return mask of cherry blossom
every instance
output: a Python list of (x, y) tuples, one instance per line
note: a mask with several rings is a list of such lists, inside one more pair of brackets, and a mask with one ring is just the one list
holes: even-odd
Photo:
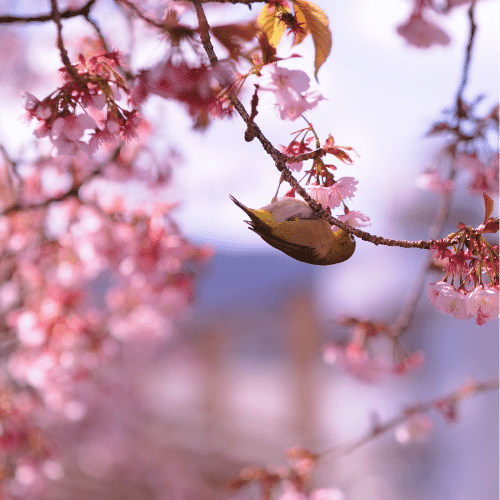
[(432, 192), (442, 195), (446, 195), (450, 194), (453, 190), (454, 186), (454, 181), (449, 179), (442, 179), (440, 173), (435, 170), (426, 170), (417, 178), (416, 183), (417, 187)]
[[(320, 7), (308, 2), (275, 1), (262, 8), (270, 17), (267, 29), (253, 20), (218, 27), (229, 39), (240, 36), (244, 43), (218, 64), (208, 48), (217, 27), (192, 26), (193, 4), (164, 0), (148, 2), (117, 1), (114, 9), (122, 14), (131, 37), (115, 39), (91, 1), (84, 7), (76, 0), (53, 2), (48, 18), (56, 27), (53, 46), (60, 57), (61, 83), (43, 98), (25, 92), (25, 114), (34, 124), (35, 142), (13, 159), (9, 147), (0, 147), (0, 305), (4, 362), (0, 369), (0, 497), (11, 500), (38, 498), (47, 480), (57, 481), (72, 474), (64, 469), (73, 462), (84, 474), (99, 481), (116, 474), (121, 482), (108, 489), (118, 498), (129, 494), (121, 484), (126, 477), (143, 491), (174, 497), (212, 498), (205, 485), (177, 456), (168, 461), (149, 448), (158, 429), (140, 400), (138, 386), (151, 362), (184, 342), (169, 343), (177, 334), (178, 319), (186, 315), (193, 301), (200, 269), (214, 252), (185, 238), (174, 220), (176, 201), (161, 199), (160, 188), (168, 187), (180, 155), (164, 144), (168, 137), (143, 118), (141, 107), (152, 95), (182, 104), (198, 129), (240, 110), (237, 97), (249, 112), (247, 141), (257, 137), (278, 165), (283, 159), (270, 143), (266, 143), (258, 130), (262, 92), (272, 92), (281, 119), (293, 121), (325, 99), (320, 92), (310, 90), (310, 79), (304, 71), (282, 68), (283, 54), (278, 55), (274, 30), (293, 37), (294, 48), (311, 32), (316, 53), (315, 70), (328, 54), (330, 29)], [(493, 201), (485, 198), (486, 216), (477, 230), (460, 223), (457, 233), (432, 244), (432, 251), (442, 259), (443, 280), (429, 286), (431, 300), (438, 309), (459, 319), (474, 318), (478, 326), (498, 316), (498, 246), (485, 238), (498, 231), (498, 219), (492, 217)], [(424, 356), (419, 350), (410, 355), (389, 323), (349, 318), (343, 326), (353, 326), (349, 339), (327, 346), (323, 357), (364, 382), (377, 382), (389, 374), (405, 374), (423, 364)], [(303, 172), (308, 191), (327, 210), (343, 207), (338, 219), (356, 228), (370, 225), (370, 217), (346, 207), (357, 191), (357, 179), (332, 175), (338, 168), (323, 161), (332, 154), (343, 169), (352, 164), (351, 147), (336, 145), (331, 133), (325, 141), (306, 119), (307, 127), (293, 133), (293, 140), (280, 151), (291, 157), (317, 150), (304, 161), (288, 164), (291, 170)], [(477, 119), (473, 103), (465, 103), (460, 94), (449, 121), (433, 129), (457, 140), (445, 145), (445, 156), (455, 158), (453, 167), (470, 175), (471, 194), (498, 193), (498, 156), (481, 150), (487, 124), (498, 123), (498, 108)], [(249, 467), (239, 483), (257, 482), (263, 497), (284, 500), (345, 500), (339, 488), (311, 489), (310, 479), (321, 453), (298, 450), (288, 455), (289, 467)], [(439, 11), (430, 0), (415, 0), (410, 20), (397, 29), (410, 45), (425, 47), (450, 42), (443, 30), (425, 17)], [(425, 415), (408, 413), (396, 433), (400, 441), (421, 441), (433, 427)], [(454, 186), (433, 171), (420, 183), (442, 194), (448, 194)], [(93, 34), (79, 40), (71, 40), (70, 18), (77, 15)], [(433, 404), (450, 421), (456, 418), (456, 398), (444, 397)], [(140, 51), (146, 38), (167, 49), (160, 55)], [(246, 84), (257, 75), (258, 86), (248, 109), (245, 99)], [(39, 77), (24, 69), (15, 79), (25, 78), (31, 89)], [(25, 60), (19, 50), (19, 63), (2, 54), (9, 67), (22, 68)], [(134, 50), (128, 55), (107, 48), (117, 42)], [(476, 129), (464, 139), (462, 114)], [(144, 70), (134, 69), (144, 53), (150, 61)], [(464, 0), (448, 0), (442, 10), (449, 10)], [(35, 148), (52, 144), (53, 157)], [(190, 17), (188, 25), (178, 20), (185, 11)], [(293, 182), (288, 197), (300, 190)], [(144, 188), (146, 200), (140, 201), (137, 193)], [(58, 445), (69, 459), (60, 459)], [(8, 12), (2, 23), (13, 21)], [(73, 497), (86, 496), (71, 490)]]
[(462, 154), (457, 158), (456, 163), (457, 168), (466, 170), (471, 175), (472, 179), (469, 185), (469, 190), (472, 196), (478, 196), (486, 193), (492, 196), (498, 196), (499, 190), (499, 169), (498, 167), (499, 157), (497, 153), (485, 163), (480, 160), (475, 154), (471, 155)]
[(483, 325), (486, 321), (498, 319), (499, 315), (499, 291), (495, 288), (484, 288), (479, 286), (467, 295), (466, 306), (468, 314), (475, 318), (476, 324)]
[(263, 67), (261, 71), (261, 76), (259, 80), (259, 87), (263, 90), (274, 92), (281, 119), (293, 121), (302, 115), (306, 110), (314, 108), (318, 102), (325, 98), (317, 91), (305, 92), (309, 87), (310, 80), (306, 73), (300, 70), (292, 70), (272, 64)]
[(457, 319), (470, 319), (471, 316), (466, 306), (466, 297), (464, 292), (457, 291), (453, 286), (447, 284), (442, 286), (437, 297), (435, 305), (442, 313), (451, 314)]
[[(350, 211), (345, 214), (337, 216), (339, 220), (352, 226), (353, 227), (366, 227), (371, 225), (371, 221), (370, 217), (358, 211)], [(336, 232), (340, 229), (338, 226), (334, 225), (332, 227), (332, 231)]]
[(316, 489), (311, 492), (310, 500), (344, 500), (347, 498), (344, 494), (340, 489), (334, 488), (329, 488), (325, 489)]
[[(287, 155), (295, 156), (311, 151), (310, 147), (307, 145), (313, 140), (312, 136), (306, 139), (299, 142), (295, 140), (291, 142), (288, 146), (278, 145), (281, 152)], [(289, 162), (288, 167), (293, 171), (300, 171), (304, 162), (300, 161), (302, 162), (290, 163)]]
[(450, 41), (449, 36), (437, 25), (425, 19), (421, 11), (413, 12), (405, 24), (398, 26), (397, 31), (407, 42), (409, 44), (419, 48), (428, 48), (435, 44), (440, 45), (448, 45)]
[(421, 443), (427, 441), (434, 427), (433, 420), (425, 413), (414, 413), (405, 421), (396, 427), (395, 432), (396, 440), (402, 444)]
[(329, 187), (322, 186), (318, 185), (311, 184), (306, 187), (307, 192), (310, 196), (321, 204), (325, 208), (329, 207), (331, 191)]
[(349, 344), (344, 347), (336, 343), (330, 343), (324, 348), (323, 359), (328, 364), (337, 364), (346, 371), (358, 379), (367, 382), (375, 382), (380, 380), (392, 371), (392, 363), (385, 358), (379, 357), (372, 357), (363, 349), (353, 343)]
[(334, 208), (339, 207), (343, 200), (348, 198), (351, 199), (354, 195), (357, 188), (358, 180), (352, 177), (342, 177), (331, 186), (330, 187), (329, 204), (330, 208)]

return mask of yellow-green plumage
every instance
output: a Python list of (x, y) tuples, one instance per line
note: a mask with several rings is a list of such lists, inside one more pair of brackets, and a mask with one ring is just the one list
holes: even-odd
[(355, 249), (355, 240), (351, 234), (341, 229), (334, 233), (329, 225), (325, 220), (318, 217), (314, 211), (306, 202), (293, 198), (282, 198), (260, 209), (250, 209), (230, 195), (231, 200), (249, 216), (252, 221), (247, 221), (251, 229), (259, 235), (267, 243), (295, 259), (304, 262), (317, 265), (329, 265), (345, 261), (351, 257)]

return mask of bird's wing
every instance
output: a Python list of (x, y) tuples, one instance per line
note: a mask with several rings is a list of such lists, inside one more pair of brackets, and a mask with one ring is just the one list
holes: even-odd
[(267, 243), (293, 258), (300, 261), (311, 264), (318, 264), (318, 257), (312, 248), (298, 244), (289, 242), (276, 237), (272, 234), (267, 226), (264, 226), (263, 231), (261, 227), (256, 227), (252, 222), (248, 221), (249, 228), (257, 234)]

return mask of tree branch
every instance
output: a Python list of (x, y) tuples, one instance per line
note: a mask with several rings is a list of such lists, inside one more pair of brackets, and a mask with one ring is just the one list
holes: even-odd
[[(51, 12), (50, 14), (37, 15), (33, 16), (0, 16), (0, 24), (22, 23), (41, 22), (46, 22), (55, 20)], [(96, 0), (89, 0), (86, 4), (79, 9), (69, 9), (65, 11), (60, 13), (60, 19), (66, 19), (81, 16), (87, 17), (89, 14), (92, 7)]]
[(333, 457), (337, 458), (348, 454), (370, 441), (394, 428), (405, 421), (413, 415), (419, 413), (426, 413), (432, 410), (436, 410), (440, 402), (447, 402), (453, 405), (476, 394), (499, 389), (499, 378), (494, 378), (487, 381), (467, 383), (456, 390), (444, 396), (434, 398), (425, 402), (415, 404), (406, 408), (402, 414), (390, 420), (384, 424), (379, 424), (373, 427), (371, 431), (356, 441), (348, 445), (340, 445), (317, 454), (320, 460)]

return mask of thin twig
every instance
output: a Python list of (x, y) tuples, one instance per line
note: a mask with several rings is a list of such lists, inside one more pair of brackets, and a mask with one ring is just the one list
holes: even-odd
[(159, 29), (163, 30), (165, 29), (165, 25), (154, 20), (154, 19), (150, 18), (141, 12), (136, 5), (128, 0), (114, 0), (118, 4), (122, 4), (132, 11), (141, 19), (147, 23), (152, 25)]
[(367, 434), (356, 441), (348, 445), (342, 445), (331, 448), (317, 454), (320, 459), (344, 456), (359, 448), (368, 442), (394, 428), (405, 421), (413, 415), (419, 413), (426, 413), (432, 410), (436, 410), (438, 403), (445, 401), (451, 404), (455, 404), (462, 400), (477, 394), (493, 390), (499, 389), (499, 379), (495, 378), (489, 380), (467, 384), (444, 396), (434, 398), (422, 403), (417, 403), (405, 409), (402, 414), (394, 418), (383, 424), (378, 424)]
[(96, 32), (102, 44), (105, 51), (109, 53), (111, 52), (111, 50), (108, 46), (107, 42), (97, 22), (90, 18), (90, 15), (85, 16), (85, 17), (88, 23), (92, 25)]
[[(390, 328), (391, 335), (396, 337), (404, 334), (408, 329), (410, 325), (425, 284), (428, 271), (432, 262), (432, 255), (428, 254), (416, 278), (411, 291), (400, 313)], [(468, 42), (465, 52), (461, 82), (457, 93), (455, 114), (459, 122), (467, 117), (462, 115), (461, 111), (463, 106), (463, 93), (468, 80), (468, 76), (474, 39), (477, 27), (474, 20), (474, 11), (475, 1), (473, 0), (468, 12), (470, 28)], [(429, 232), (429, 237), (437, 240), (443, 229), (451, 208), (452, 197), (452, 193), (450, 192), (443, 195), (441, 203)], [(452, 157), (447, 180), (453, 181), (456, 174), (454, 163), (456, 152), (455, 147)], [(460, 130), (458, 123), (456, 129)]]
[(68, 72), (73, 78), (76, 82), (80, 82), (81, 78), (75, 68), (71, 63), (68, 53), (64, 45), (62, 34), (62, 30), (61, 15), (58, 8), (57, 0), (51, 0), (52, 16), (53, 21), (57, 24), (57, 44), (60, 53), (61, 59)]
[[(0, 24), (22, 23), (43, 22), (53, 21), (53, 14), (51, 13), (49, 14), (38, 15), (32, 16), (0, 16)], [(96, 0), (89, 0), (85, 5), (78, 9), (69, 9), (65, 11), (60, 13), (60, 19), (66, 19), (81, 16), (87, 17), (92, 7)]]
[(462, 74), (462, 78), (457, 94), (456, 102), (457, 110), (458, 112), (461, 107), (461, 103), (463, 102), (463, 93), (468, 80), (473, 44), (477, 26), (475, 22), (474, 16), (475, 0), (472, 0), (471, 4), (468, 10), (469, 24), (470, 28), (468, 45), (466, 49), (466, 54)]

